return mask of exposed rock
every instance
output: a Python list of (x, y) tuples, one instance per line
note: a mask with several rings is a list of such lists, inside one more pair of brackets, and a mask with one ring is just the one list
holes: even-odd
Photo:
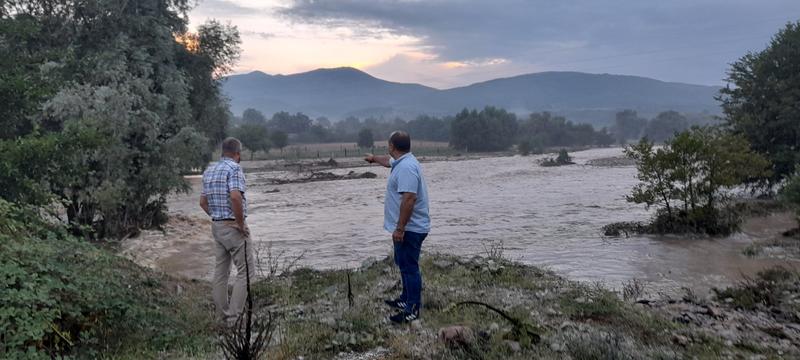
[(672, 341), (675, 343), (684, 347), (688, 346), (688, 345), (691, 341), (688, 337), (681, 335), (677, 335), (677, 334), (673, 336)]
[(447, 259), (438, 259), (433, 262), (434, 267), (435, 267), (440, 270), (445, 270), (453, 266), (454, 264), (453, 262)]
[(504, 343), (507, 347), (512, 353), (517, 353), (521, 351), (522, 350), (521, 346), (518, 342), (509, 340), (505, 340)]
[(439, 330), (438, 336), (440, 341), (446, 345), (452, 347), (461, 347), (468, 346), (474, 343), (475, 339), (474, 331), (470, 328), (465, 326), (449, 326)]

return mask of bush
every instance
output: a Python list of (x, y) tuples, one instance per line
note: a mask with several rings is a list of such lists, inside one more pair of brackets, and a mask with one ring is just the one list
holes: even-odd
[(798, 224), (800, 224), (800, 169), (795, 174), (788, 178), (784, 187), (781, 191), (780, 195), (782, 200), (787, 204), (795, 209), (797, 216)]
[(135, 351), (139, 354), (190, 345), (198, 339), (184, 329), (204, 324), (200, 320), (184, 318), (185, 312), (175, 312), (177, 298), (161, 285), (164, 279), (140, 268), (132, 263), (70, 236), (63, 227), (49, 224), (39, 218), (34, 212), (0, 200), (0, 289), (0, 354), (0, 358), (47, 358), (64, 356), (95, 357), (100, 350), (109, 355), (119, 351)]

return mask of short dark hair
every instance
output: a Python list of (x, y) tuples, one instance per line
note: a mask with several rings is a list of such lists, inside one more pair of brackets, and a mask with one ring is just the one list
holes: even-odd
[(241, 141), (233, 137), (229, 137), (224, 139), (222, 143), (222, 154), (228, 154), (241, 153), (242, 149)]
[(401, 131), (394, 131), (390, 136), (389, 141), (393, 146), (397, 150), (403, 152), (409, 152), (411, 149), (411, 141), (410, 136), (407, 132)]

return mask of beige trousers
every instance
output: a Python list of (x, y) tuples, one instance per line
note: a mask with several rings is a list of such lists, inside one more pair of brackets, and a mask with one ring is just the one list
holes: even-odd
[[(243, 311), (247, 295), (246, 282), (246, 261), (249, 268), (251, 285), (255, 280), (255, 270), (256, 266), (253, 256), (252, 242), (239, 231), (234, 222), (221, 221), (212, 223), (212, 231), (215, 242), (215, 267), (212, 294), (217, 313), (222, 319), (227, 320), (235, 319)], [(231, 261), (236, 266), (237, 274), (232, 293), (229, 300), (228, 293), (228, 284), (230, 275)], [(247, 245), (247, 250), (245, 255), (245, 241)]]

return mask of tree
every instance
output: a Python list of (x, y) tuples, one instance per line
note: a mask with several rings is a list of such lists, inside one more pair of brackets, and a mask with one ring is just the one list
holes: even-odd
[[(229, 115), (225, 101), (219, 94), (219, 77), (228, 70), (238, 54), (238, 33), (235, 28), (210, 22), (198, 27), (198, 33), (187, 32), (188, 1), (182, 0), (115, 3), (106, 1), (91, 0), (78, 2), (0, 2), (0, 98), (4, 105), (0, 113), (2, 120), (15, 122), (0, 136), (4, 153), (24, 153), (26, 144), (41, 146), (33, 154), (49, 169), (44, 172), (26, 169), (24, 163), (13, 160), (3, 163), (4, 172), (16, 175), (8, 189), (46, 184), (50, 197), (61, 206), (72, 231), (91, 237), (123, 237), (164, 222), (166, 198), (169, 193), (186, 189), (184, 174), (203, 166), (211, 153), (211, 144), (221, 137)], [(37, 196), (18, 200), (37, 203)], [(12, 192), (0, 192), (4, 198), (13, 198)]]
[(795, 209), (796, 213), (796, 218), (798, 222), (798, 225), (800, 225), (800, 167), (798, 167), (794, 174), (787, 178), (785, 184), (780, 193), (781, 199), (791, 207)]
[(249, 108), (243, 111), (242, 118), (242, 122), (245, 124), (249, 124), (266, 125), (267, 120), (263, 113), (253, 108)]
[(517, 149), (521, 156), (528, 156), (531, 152), (532, 147), (532, 143), (531, 140), (523, 140), (517, 145)]
[(625, 110), (616, 114), (615, 123), (613, 128), (613, 132), (616, 138), (616, 141), (620, 144), (625, 144), (627, 140), (631, 139), (638, 140), (640, 139), (647, 124), (647, 120), (639, 117), (636, 111), (630, 110)]
[(562, 116), (555, 116), (548, 112), (531, 113), (528, 118), (520, 122), (517, 138), (531, 140), (541, 148), (547, 147), (584, 146), (606, 146), (614, 143), (614, 138), (604, 129), (598, 132), (590, 124), (574, 124)]
[(748, 142), (743, 137), (710, 127), (695, 127), (689, 130), (679, 133), (665, 143), (663, 147), (655, 149), (653, 143), (644, 137), (638, 144), (627, 147), (625, 152), (628, 157), (636, 161), (638, 178), (640, 183), (636, 185), (627, 201), (644, 204), (648, 207), (655, 205), (659, 205), (659, 221), (667, 226), (676, 226), (714, 234), (725, 234), (732, 230), (732, 226), (739, 225), (720, 218), (719, 205), (727, 202), (726, 191), (741, 185), (750, 178), (768, 174), (768, 161), (750, 149)]
[(268, 123), (268, 127), (273, 130), (278, 130), (290, 134), (299, 134), (308, 131), (312, 124), (312, 120), (304, 114), (299, 112), (293, 115), (283, 111), (274, 114), (272, 118)]
[(323, 117), (319, 117), (315, 120), (313, 125), (316, 125), (321, 127), (325, 129), (329, 129), (332, 125), (330, 120), (326, 117), (322, 116)]
[(515, 142), (518, 125), (515, 115), (504, 110), (492, 107), (487, 107), (479, 112), (475, 110), (470, 111), (465, 109), (454, 118), (451, 125), (451, 136), (450, 143), (454, 148), (472, 151), (499, 151), (508, 149)]
[(372, 130), (368, 128), (364, 128), (359, 132), (358, 137), (357, 143), (360, 148), (365, 149), (369, 149), (374, 147), (374, 138)]
[(259, 151), (269, 152), (271, 147), (270, 138), (266, 126), (250, 123), (246, 123), (235, 129), (233, 133), (233, 136), (240, 140), (243, 146), (251, 152), (250, 160), (254, 160), (254, 154)]
[(270, 135), (270, 140), (273, 146), (280, 149), (282, 154), (284, 148), (288, 145), (288, 136), (285, 132), (279, 131), (273, 131)]
[(795, 170), (795, 165), (800, 163), (800, 111), (797, 106), (800, 102), (800, 79), (797, 75), (800, 71), (800, 22), (788, 24), (773, 37), (767, 48), (760, 52), (750, 53), (744, 56), (732, 65), (728, 72), (727, 80), (731, 85), (721, 90), (720, 99), (727, 122), (735, 133), (747, 138), (755, 150), (767, 157), (772, 162), (773, 172), (767, 182), (771, 185), (775, 185)]
[(659, 114), (648, 123), (644, 131), (644, 135), (650, 140), (659, 143), (665, 142), (676, 134), (690, 128), (686, 117), (675, 111), (667, 111)]

